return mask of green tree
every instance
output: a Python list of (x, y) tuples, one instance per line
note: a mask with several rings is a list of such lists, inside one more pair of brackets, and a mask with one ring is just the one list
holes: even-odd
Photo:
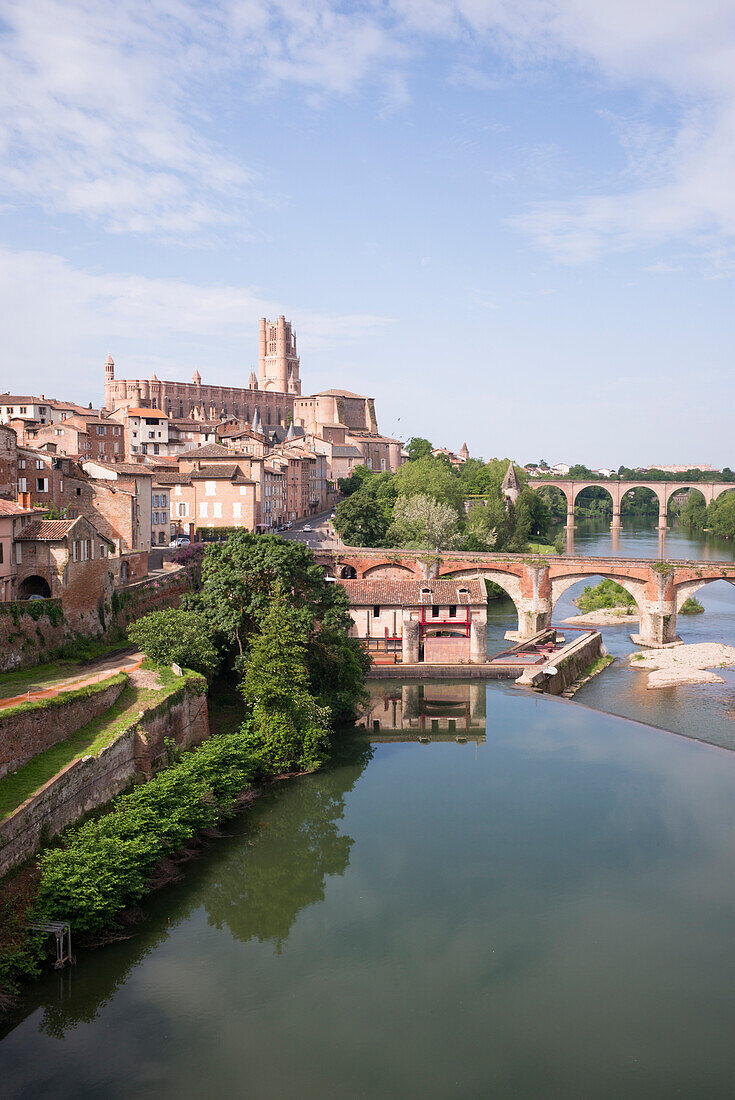
[(278, 585), (251, 645), (242, 686), (242, 693), (250, 713), (247, 727), (253, 752), (263, 763), (266, 773), (279, 773), (292, 770), (314, 770), (322, 764), (327, 755), (329, 734), (330, 709), (319, 705), (311, 693), (307, 663), (307, 648), (300, 614), (286, 599), (282, 588)]
[(458, 514), (463, 510), (465, 494), (456, 469), (433, 457), (424, 457), (402, 465), (394, 477), (398, 496), (411, 496), (422, 494), (452, 506)]
[(338, 486), (339, 490), (344, 496), (348, 496), (358, 491), (362, 488), (372, 479), (377, 475), (368, 467), (363, 464), (354, 468), (350, 476), (346, 478), (342, 478), (338, 479)]
[(424, 549), (428, 552), (447, 547), (458, 530), (459, 518), (457, 511), (451, 506), (424, 494), (418, 494), (413, 496), (399, 496), (394, 508), (394, 521), (390, 531), (393, 542), (403, 546), (418, 549)]
[(406, 449), (409, 456), (409, 461), (415, 461), (422, 458), (430, 457), (433, 449), (431, 442), (423, 437), (413, 437), (408, 443)]
[(129, 625), (128, 634), (131, 641), (140, 648), (151, 661), (161, 665), (174, 663), (211, 677), (219, 666), (220, 655), (212, 640), (207, 619), (195, 611), (169, 608), (151, 612)]
[(337, 505), (334, 526), (346, 544), (354, 546), (383, 546), (390, 521), (382, 504), (373, 496), (364, 491), (360, 491), (353, 494)]

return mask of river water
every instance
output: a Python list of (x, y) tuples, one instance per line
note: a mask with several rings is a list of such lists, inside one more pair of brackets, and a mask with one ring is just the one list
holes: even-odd
[[(275, 785), (188, 867), (183, 881), (149, 898), (131, 939), (95, 952), (79, 951), (78, 967), (31, 984), (0, 1045), (0, 1096), (36, 1098), (246, 1096), (250, 1098), (586, 1098), (731, 1097), (735, 1001), (735, 754), (694, 738), (728, 743), (723, 709), (729, 686), (651, 692), (621, 660), (579, 693), (580, 705), (520, 692), (511, 685), (374, 683), (364, 731), (345, 733), (332, 766), (322, 773)], [(679, 631), (735, 642), (735, 602), (719, 582), (698, 594), (708, 611)], [(577, 531), (577, 551), (601, 552), (605, 531)], [(682, 737), (604, 712), (627, 710), (649, 722), (681, 727)], [(631, 652), (619, 627), (604, 633), (609, 649)], [(494, 628), (502, 639), (504, 608), (492, 605)], [(631, 534), (639, 555), (656, 535)]]

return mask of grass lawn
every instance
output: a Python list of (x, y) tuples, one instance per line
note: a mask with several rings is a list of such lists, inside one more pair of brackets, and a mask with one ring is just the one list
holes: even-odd
[(135, 687), (131, 685), (125, 688), (117, 702), (103, 715), (92, 720), (65, 740), (35, 757), (13, 774), (0, 779), (0, 821), (4, 818), (68, 764), (85, 755), (96, 755), (115, 740), (136, 718), (140, 710), (159, 702), (183, 684), (181, 680), (169, 668), (157, 669), (161, 684), (161, 689)]
[(52, 687), (75, 675), (81, 677), (88, 673), (91, 659), (112, 655), (118, 651), (131, 648), (127, 640), (122, 642), (100, 645), (91, 657), (83, 659), (60, 659), (30, 668), (0, 674), (0, 698), (8, 698), (30, 690), (41, 690)]
[(550, 543), (531, 540), (528, 542), (529, 552), (540, 554), (552, 554), (556, 553), (554, 546)]

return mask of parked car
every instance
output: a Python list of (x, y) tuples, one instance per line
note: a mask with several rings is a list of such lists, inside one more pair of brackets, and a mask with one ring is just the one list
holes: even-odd
[(191, 544), (190, 538), (186, 536), (182, 536), (174, 539), (169, 543), (169, 548), (177, 548), (187, 546)]
[(310, 532), (312, 531), (312, 527), (308, 524), (304, 525), (303, 530), (305, 532)]

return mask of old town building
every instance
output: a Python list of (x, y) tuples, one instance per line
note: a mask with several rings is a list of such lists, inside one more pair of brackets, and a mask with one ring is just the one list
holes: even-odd
[(382, 578), (374, 580), (337, 580), (347, 592), (353, 624), (352, 633), (361, 640), (377, 661), (438, 664), (484, 663), (486, 656), (487, 597), (483, 580), (402, 580)]
[(17, 590), (16, 539), (19, 532), (24, 523), (32, 516), (37, 513), (35, 509), (10, 500), (0, 499), (0, 600), (6, 602), (16, 598)]

